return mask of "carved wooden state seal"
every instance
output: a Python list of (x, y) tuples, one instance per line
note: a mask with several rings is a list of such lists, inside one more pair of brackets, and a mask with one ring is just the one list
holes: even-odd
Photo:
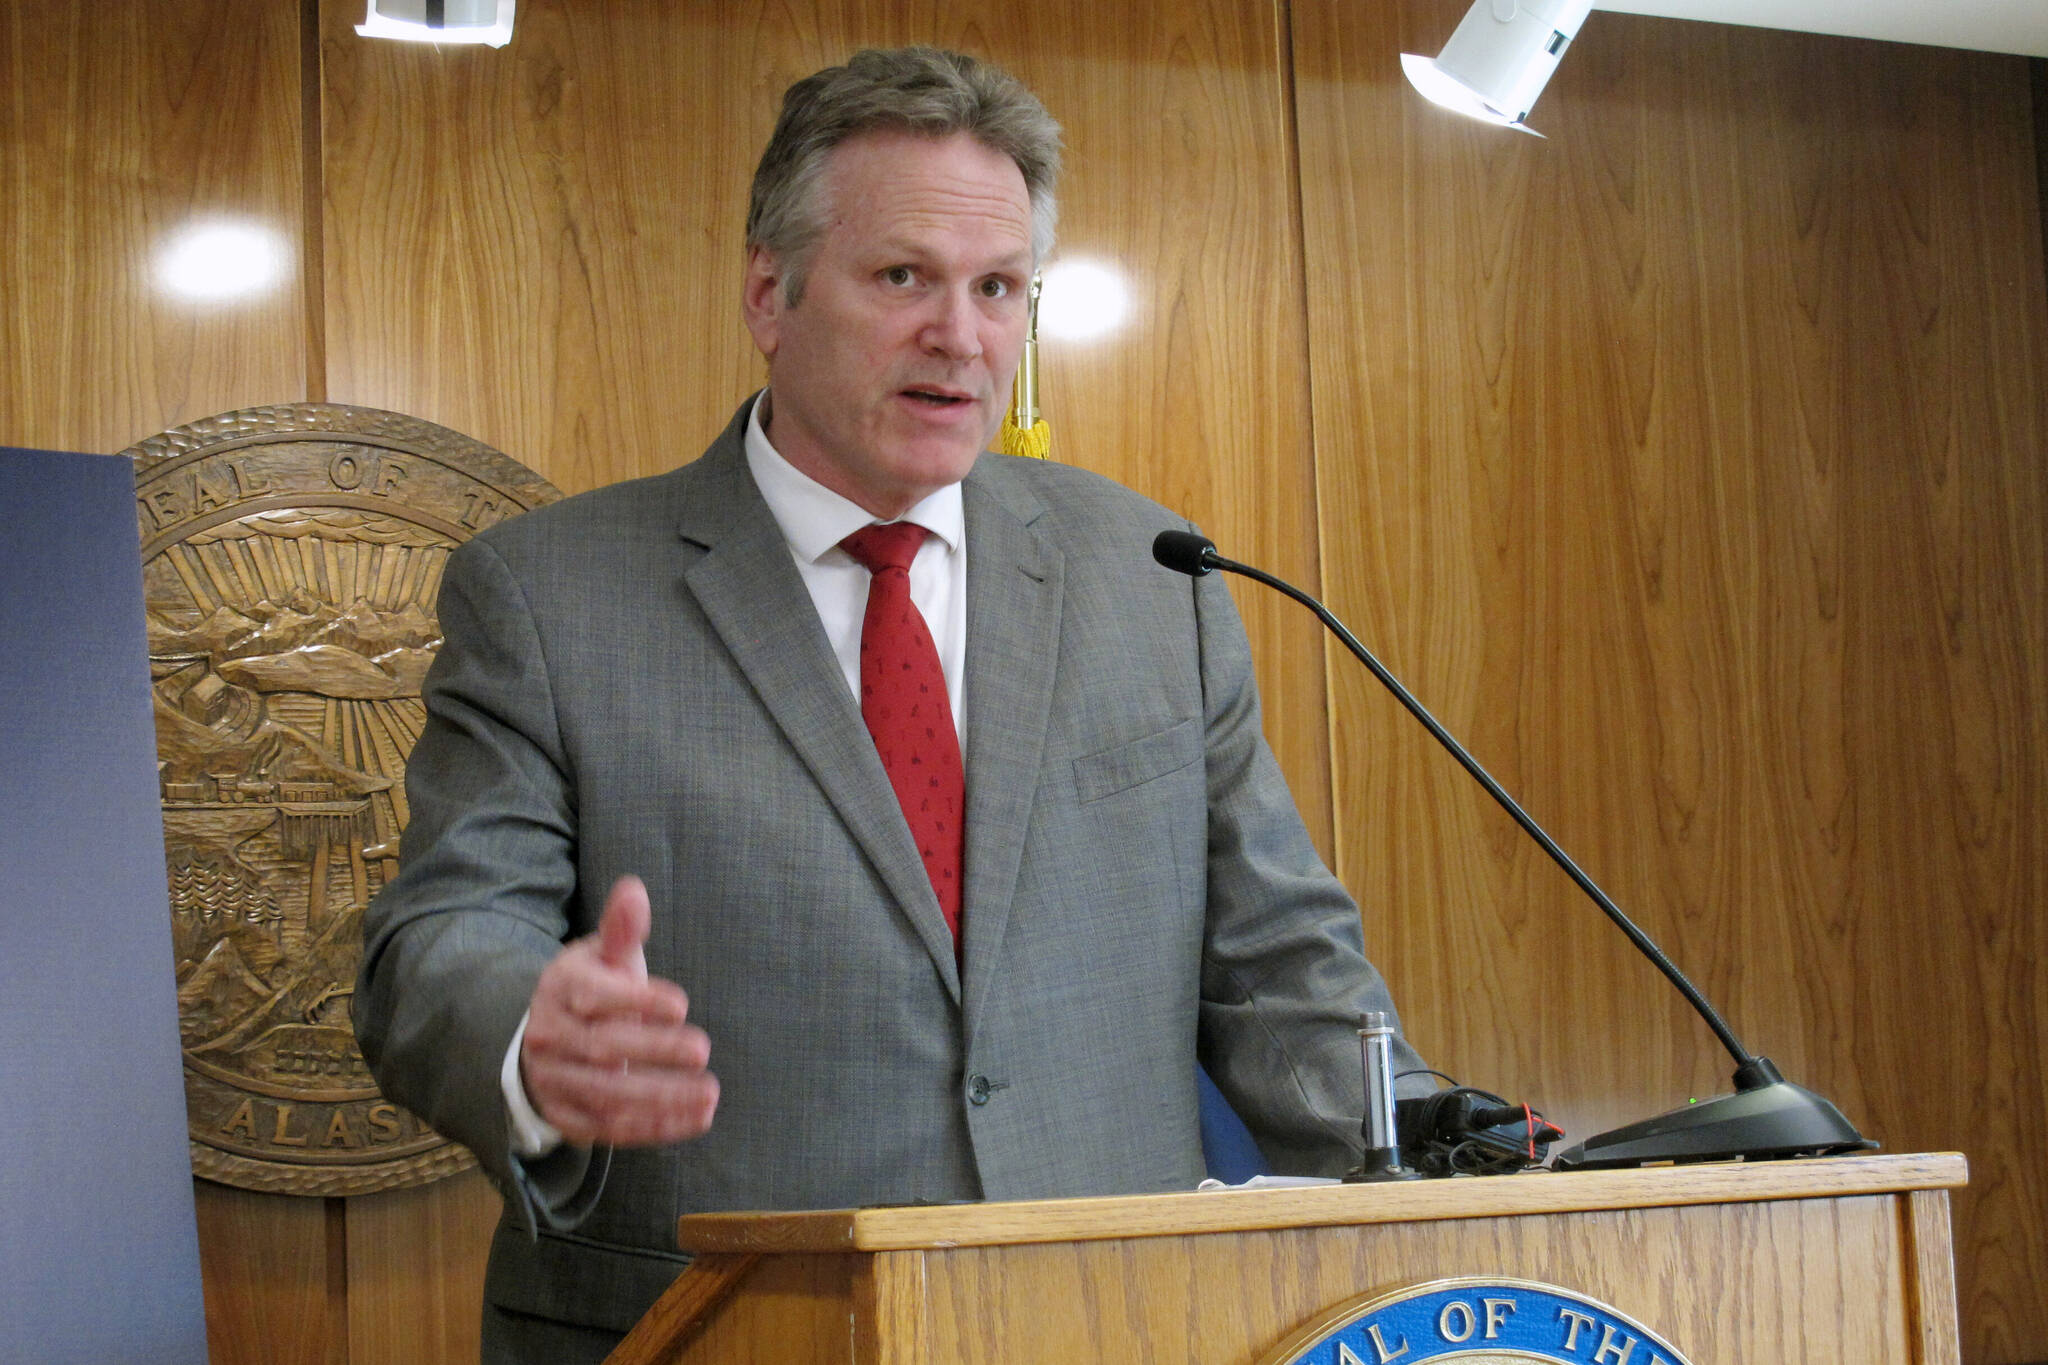
[(393, 413), (321, 403), (236, 410), (152, 437), (125, 452), (134, 461), (192, 1159), (197, 1175), (249, 1189), (311, 1195), (348, 1195), (422, 1183), (473, 1165), (471, 1157), (379, 1094), (355, 1042), (350, 1010), (365, 906), (395, 870), (399, 835), (407, 820), (402, 767), (424, 720), (420, 683), (440, 641), (434, 603), (448, 552), (485, 526), (561, 495), (514, 460), (445, 428)]

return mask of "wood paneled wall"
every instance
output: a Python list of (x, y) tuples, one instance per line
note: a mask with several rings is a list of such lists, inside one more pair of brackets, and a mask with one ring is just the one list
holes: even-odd
[[(1393, 55), (1441, 45), (1445, 7), (1302, 0), (1294, 6), (1318, 486), (1327, 588), (1391, 665), (1728, 1014), (1738, 1034), (1894, 1150), (1966, 1149), (1977, 1181), (1956, 1204), (1971, 1360), (2036, 1360), (2048, 1326), (2035, 1285), (2048, 1284), (2048, 1180), (2011, 1137), (2048, 1104), (2037, 1053), (2048, 1036), (2043, 837), (2048, 756), (2048, 344), (2026, 62), (1959, 52), (1595, 14), (1536, 113), (1547, 143), (1440, 118), (1406, 91)], [(1465, 1075), (1507, 1078), (1581, 1135), (1727, 1089), (1732, 1062), (1579, 893), (1361, 672), (1333, 673), (1340, 872), (1366, 905), (1422, 1046)]]
[[(739, 321), (737, 292), (748, 181), (787, 84), (861, 46), (923, 41), (996, 55), (1037, 90), (1065, 125), (1071, 152), (1063, 194), (1062, 251), (1112, 262), (1131, 273), (1134, 323), (1115, 339), (1047, 355), (1045, 383), (1058, 453), (1182, 505), (1230, 543), (1273, 546), (1277, 569), (1314, 582), (1314, 489), (1308, 446), (1306, 323), (1302, 310), (1282, 37), (1275, 11), (1258, 7), (1138, 5), (1108, 18), (1075, 5), (1002, 8), (875, 3), (773, 9), (539, 0), (521, 6), (516, 42), (506, 50), (434, 50), (356, 39), (353, 6), (328, 4), (322, 29), (328, 398), (403, 411), (458, 429), (514, 455), (569, 492), (670, 468), (699, 452), (765, 374)], [(1329, 847), (1328, 748), (1323, 732), (1321, 644), (1267, 602), (1249, 611), (1279, 748)]]
[(293, 8), (262, 0), (83, 6), (52, 0), (0, 2), (0, 300), (0, 432), (16, 446), (111, 452), (193, 417), (301, 395), (306, 381), (302, 292), (296, 274), (264, 297), (230, 309), (178, 301), (156, 286), (161, 252), (179, 230), (193, 223), (229, 220), (266, 227), (291, 248), (301, 247), (300, 22)]
[[(1328, 593), (1335, 607), (1725, 1007), (1741, 1034), (1895, 1150), (1960, 1147), (1974, 1162), (1957, 1223), (1967, 1360), (1993, 1365), (2048, 1357), (2048, 1189), (2020, 1135), (2047, 1106), (2042, 831), (2048, 772), (2048, 295), (2028, 66), (2016, 59), (1596, 13), (1536, 113), (1547, 143), (1466, 127), (1419, 104), (1400, 81), (1395, 54), (1439, 47), (1463, 0), (1146, 0), (1005, 7), (879, 0), (769, 6), (527, 0), (507, 50), (434, 50), (356, 39), (359, 0), (159, 0), (103, 6), (0, 0), (0, 441), (100, 451), (232, 407), (310, 397), (407, 411), (489, 441), (571, 492), (670, 467), (694, 454), (761, 375), (737, 318), (741, 215), (750, 168), (787, 82), (860, 44), (928, 40), (994, 56), (1037, 88), (1069, 130), (1061, 252), (1110, 262), (1131, 278), (1133, 324), (1112, 341), (1047, 349), (1044, 382), (1056, 453), (1186, 509), (1232, 552)], [(1448, 1070), (1548, 1107), (1580, 1135), (1727, 1086), (1713, 1041), (1431, 745), (1291, 607), (1244, 592), (1274, 738), (1317, 838), (1364, 903), (1369, 936), (1425, 1052)], [(201, 1224), (216, 1363), (474, 1359), (481, 1249), (495, 1200), (474, 1175), (419, 1191), (319, 1202), (201, 1187)], [(172, 304), (150, 285), (150, 261), (168, 231), (216, 214), (269, 223), (297, 247), (298, 270), (271, 296), (231, 307)]]

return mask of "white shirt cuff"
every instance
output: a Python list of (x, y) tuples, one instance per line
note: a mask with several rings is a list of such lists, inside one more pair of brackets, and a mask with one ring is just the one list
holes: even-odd
[(520, 1077), (519, 1060), (524, 1035), (531, 1012), (523, 1016), (513, 1036), (501, 1067), (501, 1087), (509, 1114), (511, 1147), (514, 1155), (528, 1159), (546, 1156), (563, 1144), (563, 1134), (538, 1114), (526, 1094)]

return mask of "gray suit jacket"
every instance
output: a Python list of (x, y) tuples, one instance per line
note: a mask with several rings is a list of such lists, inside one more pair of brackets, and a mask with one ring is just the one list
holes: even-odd
[[(963, 485), (968, 546), (967, 835), (963, 969), (891, 790), (784, 541), (743, 462), (744, 409), (702, 459), (677, 471), (576, 497), (489, 529), (450, 557), (439, 606), (446, 642), (426, 686), (429, 720), (410, 761), (403, 870), (369, 912), (356, 1028), (385, 1091), (472, 1150), (541, 1234), (500, 1228), (488, 1294), (504, 1308), (623, 1330), (675, 1274), (674, 1217), (688, 1211), (1131, 1192), (1189, 1187), (1202, 1177), (1193, 1074), (1198, 1052), (1278, 1169), (1337, 1174), (1354, 1159), (1361, 1102), (1356, 1017), (1392, 1005), (1363, 953), (1357, 909), (1314, 854), (1262, 732), (1247, 643), (1225, 588), (1155, 567), (1150, 539), (1186, 522), (1096, 475), (1054, 464), (985, 455)], [(648, 968), (685, 986), (723, 1088), (712, 1132), (679, 1148), (513, 1159), (497, 1069), (542, 967), (565, 940), (591, 931), (611, 882), (629, 872), (646, 879), (655, 913)]]

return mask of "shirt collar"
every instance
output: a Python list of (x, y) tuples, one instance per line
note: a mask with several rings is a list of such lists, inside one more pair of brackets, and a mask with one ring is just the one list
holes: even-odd
[[(761, 424), (761, 411), (769, 396), (765, 389), (754, 403), (747, 422), (744, 445), (749, 470), (792, 551), (804, 562), (815, 562), (833, 549), (848, 535), (874, 522), (875, 518), (857, 504), (821, 484), (793, 466), (772, 447)], [(944, 543), (950, 553), (958, 550), (964, 538), (964, 512), (960, 484), (946, 485), (911, 507), (898, 519), (923, 526)]]

